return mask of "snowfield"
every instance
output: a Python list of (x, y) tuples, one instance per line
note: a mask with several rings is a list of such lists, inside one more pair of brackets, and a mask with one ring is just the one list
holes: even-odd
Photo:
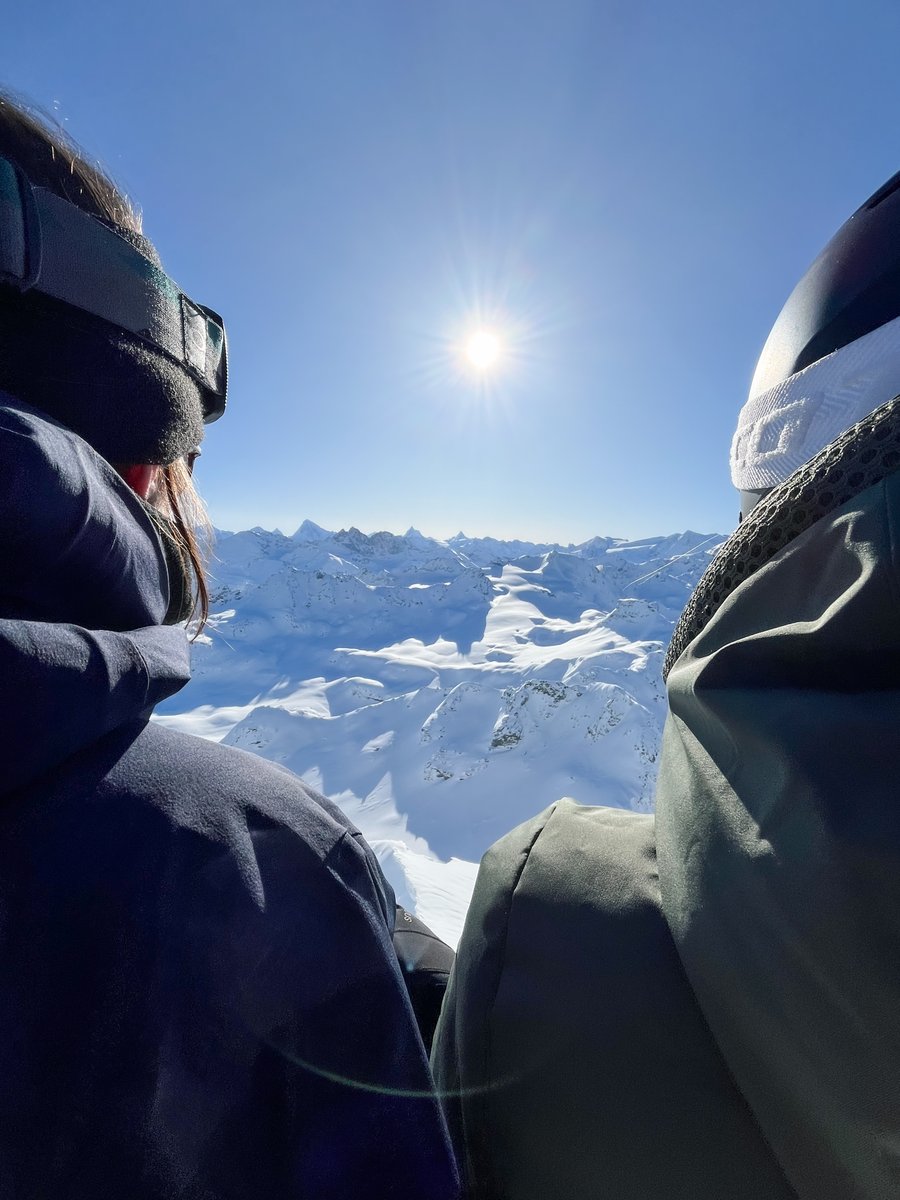
[(602, 537), (570, 547), (456, 537), (442, 543), (411, 529), (406, 535), (329, 532), (306, 520), (294, 536), (259, 529), (218, 536), (213, 572), (211, 621), (194, 648), (194, 678), (184, 690), (159, 707), (155, 719), (187, 732), (227, 743), (283, 764), (340, 805), (373, 845), (400, 901), (453, 945), (458, 941), (481, 855), (496, 838), (565, 794), (585, 804), (650, 810), (665, 706), (661, 666), (673, 625), (722, 536), (690, 533), (638, 541)]

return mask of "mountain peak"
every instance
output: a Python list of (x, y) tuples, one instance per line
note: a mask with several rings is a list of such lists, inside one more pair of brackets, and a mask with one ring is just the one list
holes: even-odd
[(436, 540), (426, 536), (419, 530), (411, 525), (404, 535), (402, 535), (405, 540), (416, 545), (431, 544)]
[(305, 519), (293, 535), (291, 540), (298, 541), (305, 541), (309, 542), (325, 540), (331, 536), (331, 533), (310, 520)]

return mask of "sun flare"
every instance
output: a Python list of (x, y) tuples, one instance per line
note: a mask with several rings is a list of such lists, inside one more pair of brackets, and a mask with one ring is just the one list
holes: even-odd
[(465, 345), (465, 355), (469, 363), (479, 371), (487, 371), (495, 365), (501, 353), (501, 344), (497, 335), (486, 329), (480, 329), (469, 338)]

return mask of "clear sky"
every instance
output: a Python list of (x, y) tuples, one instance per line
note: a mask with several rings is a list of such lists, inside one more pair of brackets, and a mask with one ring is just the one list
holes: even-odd
[[(145, 228), (185, 292), (226, 317), (232, 364), (229, 412), (209, 433), (197, 474), (217, 526), (295, 528), (305, 516), (331, 529), (343, 526), (576, 541), (598, 534), (636, 537), (685, 529), (728, 532), (737, 517), (726, 461), (733, 428), (767, 331), (795, 281), (839, 224), (900, 165), (900, 6), (894, 1), (759, 0), (754, 4), (628, 0), (170, 0), (140, 6), (107, 1), (38, 0), (4, 7), (0, 80), (54, 112), (144, 208)], [(497, 362), (480, 372), (464, 357), (465, 340), (481, 327), (498, 337)]]

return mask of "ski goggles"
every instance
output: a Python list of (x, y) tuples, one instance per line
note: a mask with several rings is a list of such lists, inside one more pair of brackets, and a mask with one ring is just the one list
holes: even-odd
[(34, 290), (101, 318), (169, 357), (202, 386), (204, 422), (213, 422), (225, 411), (227, 390), (227, 342), (222, 319), (216, 312), (189, 299), (166, 273), (111, 227), (43, 187), (34, 186), (18, 165), (0, 155), (0, 284), (9, 284), (23, 292)]

